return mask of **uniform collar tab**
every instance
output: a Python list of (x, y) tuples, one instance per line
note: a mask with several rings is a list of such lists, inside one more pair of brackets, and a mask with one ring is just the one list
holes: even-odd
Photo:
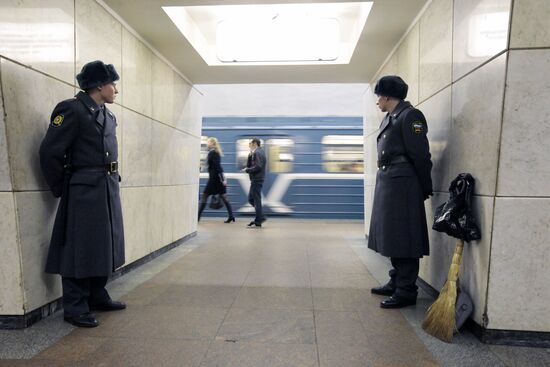
[(87, 108), (90, 113), (94, 113), (100, 109), (100, 105), (99, 107), (96, 102), (86, 93), (82, 91), (80, 91), (76, 96), (76, 98), (80, 100)]

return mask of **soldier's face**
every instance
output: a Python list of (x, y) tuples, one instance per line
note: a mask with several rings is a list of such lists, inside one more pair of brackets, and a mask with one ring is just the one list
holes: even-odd
[(389, 99), (388, 97), (382, 96), (378, 96), (377, 102), (376, 103), (379, 108), (382, 112), (387, 112), (387, 103)]
[(115, 100), (118, 93), (118, 91), (116, 87), (116, 83), (110, 83), (104, 85), (100, 87), (99, 88), (102, 99), (107, 103), (113, 103)]

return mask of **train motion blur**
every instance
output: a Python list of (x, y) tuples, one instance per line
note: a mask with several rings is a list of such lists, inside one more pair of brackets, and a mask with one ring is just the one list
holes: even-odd
[[(247, 174), (240, 171), (246, 166), (249, 151), (248, 142), (253, 136), (260, 139), (267, 158), (266, 177), (263, 188), (263, 204), (265, 213), (269, 216), (291, 216), (301, 218), (342, 219), (362, 219), (364, 210), (363, 169), (363, 132), (362, 117), (204, 117), (201, 144), (201, 159), (200, 192), (204, 190), (208, 176), (205, 165), (207, 153), (206, 141), (207, 137), (217, 137), (223, 149), (222, 165), (228, 182), (228, 196), (234, 209), (241, 215), (253, 214), (254, 210), (247, 202), (247, 198), (250, 182)], [(223, 216), (226, 212), (207, 209), (204, 216)]]

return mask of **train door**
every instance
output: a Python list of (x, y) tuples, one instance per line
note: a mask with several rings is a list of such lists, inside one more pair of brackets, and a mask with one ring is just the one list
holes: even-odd
[[(288, 136), (282, 135), (258, 135), (257, 137), (261, 140), (261, 145), (266, 155), (266, 177), (263, 188), (264, 206), (265, 212), (269, 214), (287, 214), (288, 210), (283, 210), (275, 203), (271, 203), (266, 199), (273, 184), (279, 175), (292, 172), (294, 159), (294, 140)], [(236, 142), (236, 148), (237, 169), (241, 170), (246, 167), (249, 151), (249, 142), (252, 137), (241, 137)]]

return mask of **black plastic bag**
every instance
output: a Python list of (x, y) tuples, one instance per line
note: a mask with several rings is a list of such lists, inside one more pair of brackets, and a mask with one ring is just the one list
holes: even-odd
[(219, 195), (212, 195), (211, 200), (209, 206), (212, 210), (213, 209), (217, 210), (223, 207), (223, 203)]
[(434, 223), (432, 228), (437, 231), (446, 233), (451, 236), (468, 242), (472, 240), (477, 240), (481, 238), (481, 234), (471, 210), (471, 202), (474, 191), (475, 179), (468, 173), (460, 173), (451, 183), (449, 189), (450, 197), (448, 201), (437, 208), (434, 215)]

